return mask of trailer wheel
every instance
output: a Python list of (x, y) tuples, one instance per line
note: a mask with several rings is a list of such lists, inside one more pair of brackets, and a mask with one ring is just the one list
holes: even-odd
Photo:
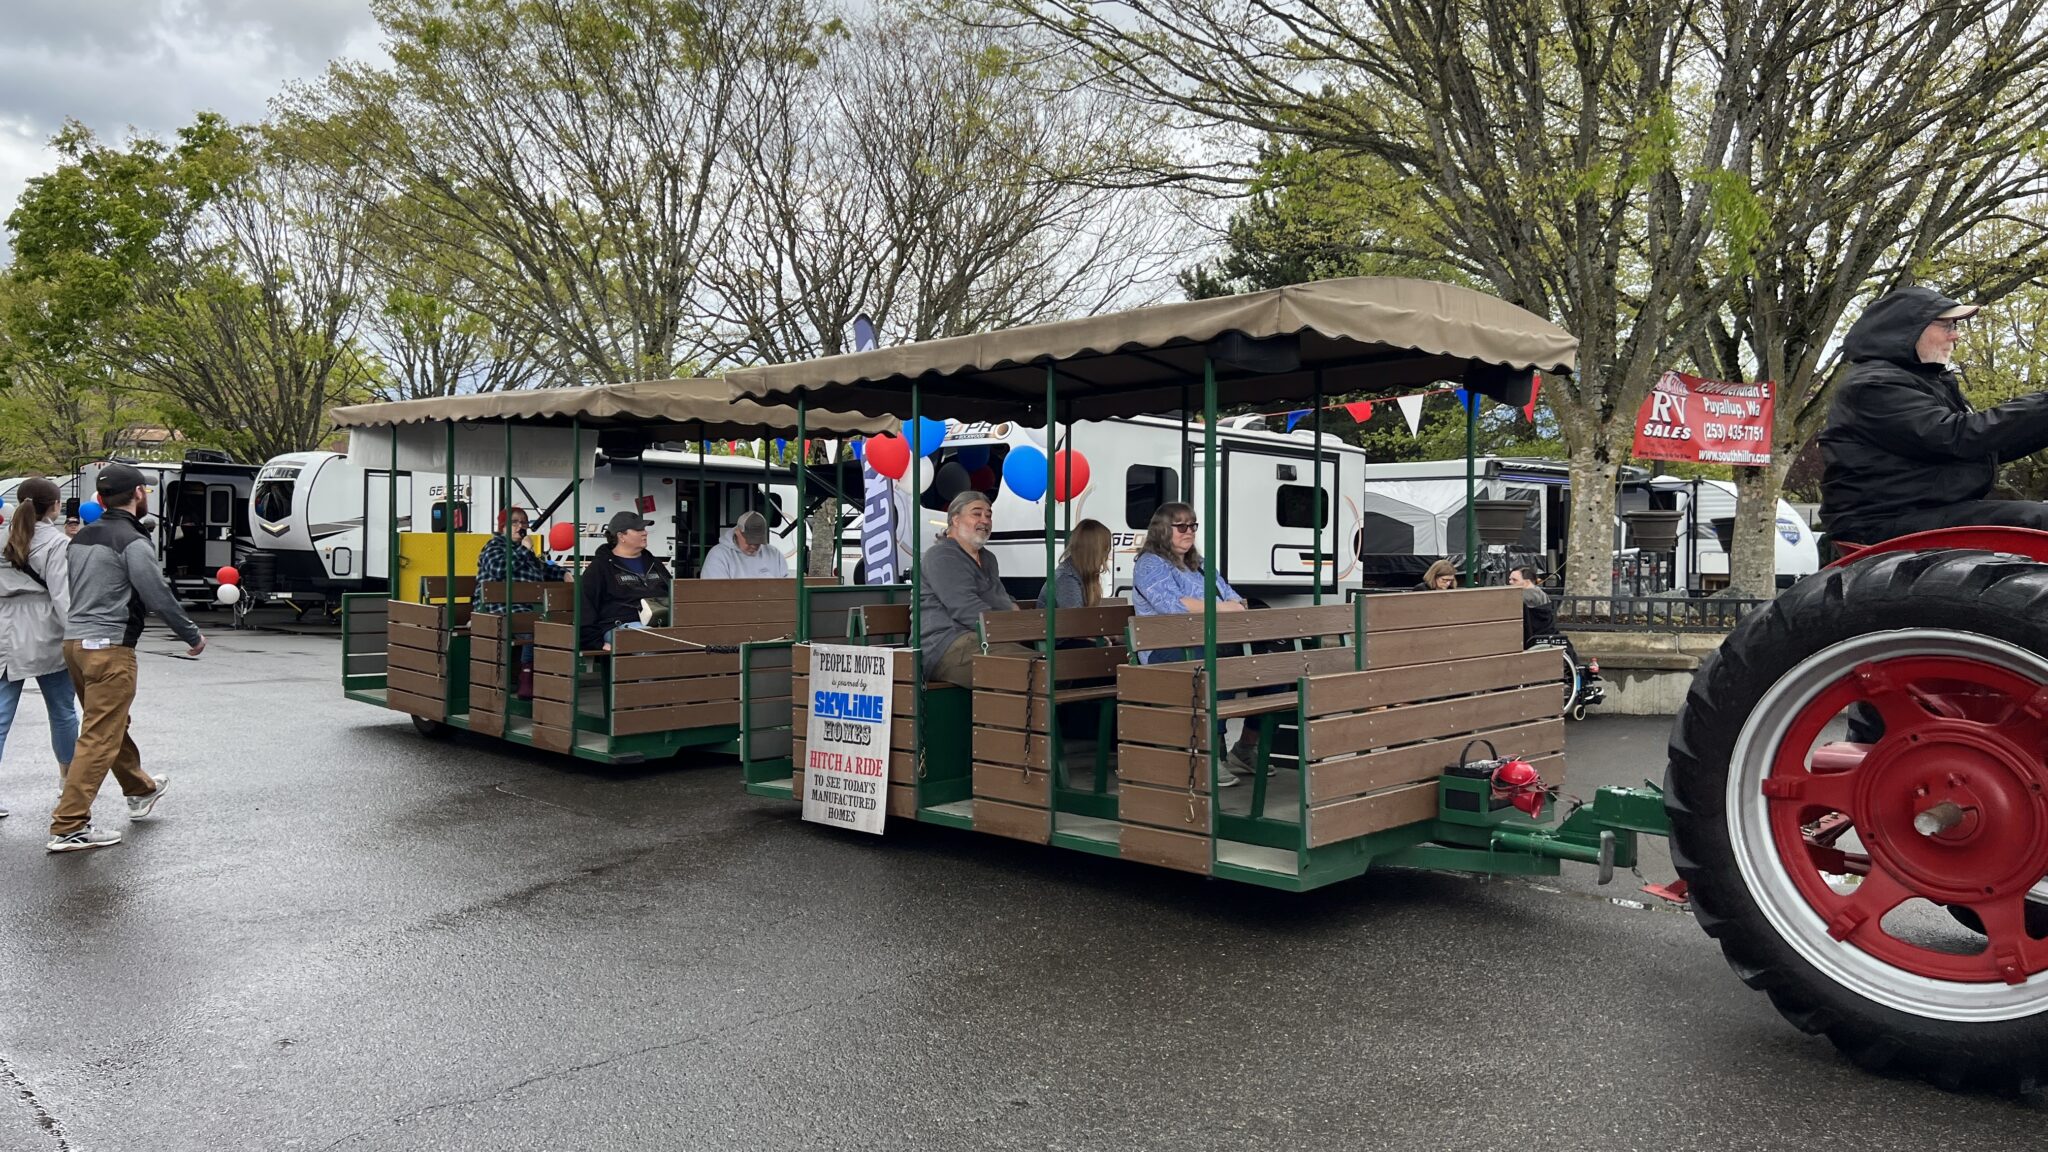
[[(1689, 886), (1696, 916), (1739, 975), (1803, 1031), (1823, 1033), (1860, 1065), (1921, 1076), (1949, 1088), (2035, 1089), (2048, 1071), (2048, 935), (2040, 914), (2048, 889), (2048, 565), (1988, 551), (1887, 554), (1810, 577), (1744, 621), (1698, 672), (1673, 730), (1666, 786), (1674, 864)], [(1840, 724), (1853, 704), (1865, 709), (1861, 743), (1845, 742)]]
[(441, 722), (413, 714), (410, 718), (418, 734), (429, 739), (438, 739), (444, 737), (447, 733), (446, 726)]

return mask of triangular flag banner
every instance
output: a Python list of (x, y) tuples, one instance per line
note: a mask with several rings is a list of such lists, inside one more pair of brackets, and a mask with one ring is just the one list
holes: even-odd
[(1538, 392), (1540, 391), (1541, 379), (1540, 373), (1533, 374), (1531, 397), (1528, 403), (1522, 410), (1527, 420), (1533, 424)]
[(1398, 397), (1396, 402), (1410, 430), (1412, 436), (1419, 435), (1419, 427), (1424, 399), (1422, 394)]
[(1458, 388), (1456, 392), (1456, 396), (1461, 405), (1470, 412), (1476, 411), (1478, 394), (1464, 388)]
[(1341, 405), (1356, 423), (1365, 423), (1370, 419), (1373, 413), (1373, 404), (1368, 401), (1365, 402), (1352, 402)]
[(1286, 424), (1286, 431), (1291, 432), (1309, 414), (1309, 410), (1295, 410), (1287, 413)]

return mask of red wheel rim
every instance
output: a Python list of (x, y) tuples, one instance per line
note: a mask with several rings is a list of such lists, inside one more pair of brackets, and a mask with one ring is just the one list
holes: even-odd
[[(1966, 983), (2019, 983), (2048, 968), (2048, 941), (2034, 939), (2027, 931), (2027, 893), (2048, 871), (2048, 686), (2010, 670), (1966, 657), (1917, 655), (1861, 663), (1810, 699), (1779, 744), (1762, 784), (1770, 833), (1783, 862), (1808, 861), (1810, 868), (1789, 867), (1791, 882), (1836, 939), (1896, 968), (1925, 978)], [(1972, 909), (1982, 921), (1987, 944), (1980, 953), (1963, 955), (1895, 937), (1882, 926), (1886, 914), (1914, 897)], [(1876, 709), (1884, 724), (1884, 736), (1874, 745), (1834, 744), (1815, 749), (1823, 731), (1845, 708), (1860, 701)], [(1863, 875), (1853, 892), (1838, 892), (1821, 873)], [(1865, 851), (1845, 854), (1835, 843), (1852, 826)]]

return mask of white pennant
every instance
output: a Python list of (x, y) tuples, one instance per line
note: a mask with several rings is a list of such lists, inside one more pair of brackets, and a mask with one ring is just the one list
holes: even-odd
[(1425, 397), (1421, 394), (1398, 397), (1396, 401), (1408, 425), (1412, 436), (1419, 435), (1419, 426)]

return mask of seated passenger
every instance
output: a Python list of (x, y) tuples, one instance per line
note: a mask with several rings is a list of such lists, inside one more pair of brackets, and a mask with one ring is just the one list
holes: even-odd
[[(947, 531), (926, 551), (922, 560), (921, 629), (919, 643), (923, 673), (928, 681), (941, 681), (972, 688), (972, 657), (981, 653), (978, 628), (982, 612), (1015, 610), (1017, 605), (1002, 585), (996, 557), (985, 548), (992, 526), (991, 504), (983, 492), (968, 490), (953, 498), (947, 509)], [(995, 645), (990, 650), (1013, 649), (1027, 654), (1030, 650), (1021, 645)]]
[(1422, 581), (1414, 590), (1450, 590), (1456, 587), (1458, 579), (1458, 573), (1456, 565), (1448, 559), (1440, 559), (1432, 564), (1426, 571)]
[[(504, 529), (484, 545), (479, 555), (476, 573), (479, 594), (473, 598), (472, 611), (498, 615), (508, 610), (504, 597), (488, 598), (481, 594), (481, 586), (486, 583), (559, 581), (566, 575), (560, 566), (544, 560), (526, 545), (529, 527), (529, 516), (523, 508), (507, 507), (499, 518)], [(518, 643), (521, 668), (517, 678), (516, 694), (519, 699), (532, 699), (534, 654), (531, 631), (524, 631), (511, 638)], [(515, 602), (508, 609), (514, 613), (534, 612), (538, 606), (531, 603)]]
[(1508, 575), (1508, 585), (1522, 590), (1525, 647), (1537, 636), (1555, 632), (1555, 611), (1546, 592), (1541, 588), (1538, 575), (1532, 567), (1521, 566), (1511, 569)]
[[(1199, 525), (1191, 506), (1185, 503), (1162, 504), (1153, 515), (1134, 567), (1132, 601), (1135, 616), (1198, 614), (1205, 607), (1205, 577), (1202, 558), (1194, 546)], [(1264, 716), (1247, 716), (1226, 760), (1229, 771), (1219, 776), (1218, 787), (1237, 785), (1239, 776), (1251, 776), (1256, 769), (1257, 746)], [(1216, 578), (1217, 612), (1246, 611), (1246, 602), (1218, 573)], [(1178, 650), (1169, 649), (1141, 653), (1140, 663), (1162, 663), (1201, 658), (1200, 649)], [(1222, 721), (1218, 721), (1218, 737), (1222, 736)]]
[(1110, 563), (1111, 533), (1105, 525), (1095, 519), (1085, 519), (1072, 530), (1065, 550), (1051, 578), (1046, 581), (1040, 593), (1039, 604), (1065, 608), (1090, 608), (1098, 606), (1102, 598), (1103, 575)]
[(2036, 392), (1980, 412), (1971, 410), (1949, 365), (1960, 323), (1979, 311), (1922, 286), (1892, 291), (1871, 305), (1848, 332), (1842, 351), (1851, 368), (1835, 393), (1819, 442), (1823, 461), (1821, 517), (1832, 539), (1870, 544), (1914, 532), (1963, 525), (2004, 525), (2048, 530), (2048, 507), (2038, 502), (1988, 499), (2000, 465), (2048, 448), (2048, 392)]
[(787, 579), (789, 575), (787, 559), (779, 550), (767, 546), (768, 528), (765, 518), (759, 512), (749, 511), (741, 516), (727, 539), (720, 542), (707, 555), (700, 573), (702, 579)]
[(670, 593), (671, 575), (660, 559), (647, 552), (649, 522), (633, 511), (621, 511), (612, 517), (606, 529), (606, 544), (600, 547), (579, 578), (578, 595), (581, 602), (580, 648), (612, 651), (613, 634), (621, 628), (640, 628), (644, 601), (654, 601), (665, 609)]

